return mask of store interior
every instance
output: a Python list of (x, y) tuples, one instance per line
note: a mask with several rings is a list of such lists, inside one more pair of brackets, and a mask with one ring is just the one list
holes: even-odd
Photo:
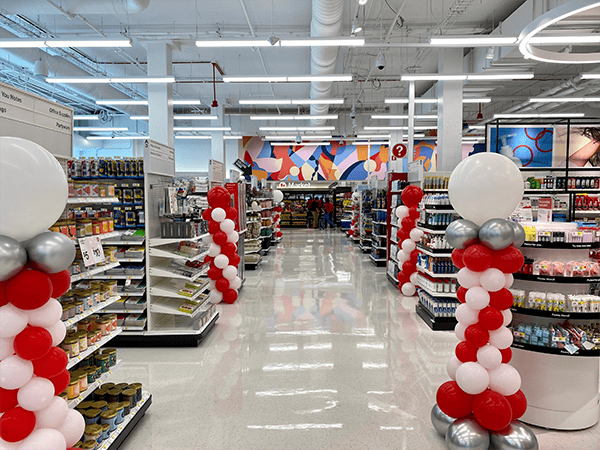
[(600, 112), (600, 0), (423, 0), (293, 0), (252, 2), (245, 0), (3, 0), (0, 4), (0, 450), (334, 448), (598, 449), (600, 346)]

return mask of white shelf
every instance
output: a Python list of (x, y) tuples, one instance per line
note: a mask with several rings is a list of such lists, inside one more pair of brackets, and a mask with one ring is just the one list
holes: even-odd
[(146, 290), (145, 287), (143, 290), (129, 291), (118, 291), (118, 294), (123, 297), (140, 297), (144, 295)]
[(395, 244), (397, 245), (399, 244), (398, 241), (395, 240), (391, 238), (390, 237), (390, 241)]
[(431, 272), (427, 269), (419, 265), (417, 265), (417, 270), (426, 274), (433, 278), (457, 278), (457, 274), (435, 274)]
[(373, 208), (370, 210), (375, 211), (387, 211), (387, 209), (381, 209)]
[(375, 246), (374, 248), (378, 249), (387, 250), (387, 248), (385, 247)]
[(197, 307), (192, 313), (188, 313), (180, 311), (178, 306), (168, 304), (164, 303), (155, 303), (151, 304), (150, 308), (150, 312), (167, 314), (184, 316), (192, 319), (198, 316), (202, 312), (206, 311), (206, 305), (211, 303), (209, 301), (210, 297), (209, 295), (204, 302), (197, 306)]
[(119, 201), (117, 197), (69, 197), (67, 200), (67, 204), (84, 204), (105, 203), (118, 203)]
[(144, 239), (138, 241), (134, 240), (125, 240), (107, 241), (103, 243), (103, 244), (115, 246), (123, 245), (132, 246), (140, 246), (144, 245), (145, 241), (145, 237)]
[(143, 262), (145, 259), (145, 257), (141, 257), (139, 258), (117, 258), (119, 263), (127, 262), (130, 263), (136, 263)]
[(151, 276), (164, 277), (169, 278), (180, 279), (192, 282), (202, 276), (206, 275), (208, 271), (208, 266), (206, 269), (198, 271), (198, 273), (191, 277), (189, 277), (173, 272), (169, 266), (156, 266), (154, 267), (150, 267), (149, 272)]
[(432, 230), (420, 227), (415, 227), (418, 229), (426, 233), (433, 234), (445, 234), (446, 231), (444, 230)]
[(209, 233), (205, 233), (205, 234), (197, 236), (190, 238), (151, 238), (149, 241), (149, 245), (152, 247), (170, 244), (177, 243), (184, 241), (196, 241), (200, 240), (209, 235)]
[(435, 253), (424, 249), (424, 248), (417, 246), (417, 250), (422, 253), (433, 257), (451, 257), (452, 255), (452, 253)]
[[(135, 314), (144, 312), (146, 310), (146, 306), (143, 307), (145, 308), (139, 309), (111, 309), (103, 310), (102, 313), (117, 314)], [(128, 327), (122, 327), (125, 331)], [(147, 305), (147, 302), (146, 304), (143, 305)]]
[(191, 330), (188, 328), (168, 327), (155, 326), (154, 330), (145, 332), (144, 335), (150, 335), (148, 336), (159, 335), (199, 335), (203, 333), (206, 329), (215, 319), (218, 314), (216, 311), (199, 330)]
[(376, 224), (386, 225), (387, 227), (387, 223), (386, 222), (382, 222), (374, 221), (371, 223)]
[(455, 210), (451, 208), (445, 209), (431, 209), (425, 208), (424, 211), (430, 213), (456, 213), (456, 211)]
[(398, 263), (397, 259), (393, 257), (390, 255), (389, 259), (397, 264), (398, 264)]
[(165, 283), (160, 283), (155, 286), (150, 288), (151, 295), (164, 297), (175, 298), (183, 300), (194, 300), (199, 297), (199, 295), (203, 293), (206, 288), (198, 290), (194, 295), (190, 297), (179, 294), (175, 287), (172, 286)]
[(82, 273), (71, 276), (71, 283), (81, 280), (90, 278), (95, 275), (99, 274), (111, 269), (119, 266), (119, 262), (115, 262), (102, 266), (98, 267)]
[[(579, 210), (575, 210), (574, 212), (575, 214), (584, 215), (593, 215), (600, 216), (600, 211)], [(563, 211), (567, 211), (565, 210), (560, 210)], [(552, 210), (555, 211), (557, 210)]]
[(145, 326), (134, 327), (130, 326), (124, 326), (123, 328), (122, 326), (124, 334), (126, 331), (127, 335), (134, 335), (134, 333), (143, 333), (145, 330)]
[[(120, 236), (120, 233), (117, 231), (113, 231), (113, 232), (95, 235), (87, 236), (84, 237), (98, 237), (102, 240), (105, 241), (105, 240)], [(79, 243), (78, 239), (73, 239), (74, 244), (78, 247)], [(107, 245), (110, 243), (106, 242), (102, 243)]]
[(384, 258), (377, 259), (375, 258), (371, 255), (368, 256), (374, 261), (377, 262), (386, 261), (386, 259)]
[(77, 357), (69, 359), (69, 361), (66, 368), (69, 369), (73, 367), (87, 357), (103, 346), (122, 332), (122, 328), (118, 328), (110, 334), (102, 338), (99, 342), (92, 346), (89, 346), (85, 351), (80, 353)]
[(124, 280), (129, 279), (136, 280), (140, 280), (144, 278), (146, 274), (132, 275), (128, 274), (120, 275), (111, 275), (99, 274), (101, 275), (96, 275), (90, 276), (87, 278), (94, 279), (102, 279), (117, 280), (121, 279)]
[(204, 258), (208, 253), (208, 251), (204, 252), (192, 257), (187, 257), (189, 256), (182, 255), (169, 251), (156, 248), (149, 248), (150, 256), (162, 257), (174, 259), (183, 259), (191, 261), (196, 261)]
[(121, 297), (117, 295), (110, 298), (104, 302), (100, 303), (92, 308), (87, 310), (80, 314), (73, 317), (73, 318), (63, 321), (67, 327), (71, 326), (75, 324), (85, 318), (103, 309), (119, 300)]
[(137, 404), (135, 408), (131, 409), (130, 414), (126, 416), (121, 424), (118, 424), (116, 430), (111, 433), (109, 438), (105, 440), (98, 446), (96, 450), (108, 450), (115, 441), (119, 435), (129, 424), (133, 418), (150, 397), (150, 395), (147, 391), (143, 391), (142, 396), (142, 400)]
[(76, 398), (71, 400), (67, 400), (69, 408), (74, 408), (78, 405), (88, 396), (95, 390), (101, 386), (102, 384), (106, 382), (108, 378), (112, 375), (114, 370), (118, 369), (121, 365), (123, 361), (118, 360), (114, 366), (107, 372), (101, 375), (99, 379), (92, 383), (87, 385), (89, 387)]
[(450, 298), (457, 299), (457, 293), (451, 293), (439, 292), (433, 291), (431, 290), (419, 283), (420, 276), (418, 276), (417, 279), (417, 283), (419, 288), (423, 290), (435, 298)]

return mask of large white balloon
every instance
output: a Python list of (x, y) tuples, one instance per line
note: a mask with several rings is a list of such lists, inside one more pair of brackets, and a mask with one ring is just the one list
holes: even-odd
[(473, 362), (467, 362), (462, 364), (457, 368), (455, 376), (458, 386), (465, 392), (472, 395), (476, 395), (485, 391), (489, 385), (490, 379), (488, 372), (484, 367), (477, 363)]
[(480, 226), (488, 220), (494, 218), (506, 218), (516, 209), (523, 197), (524, 189), (523, 178), (517, 166), (510, 159), (497, 153), (483, 152), (470, 156), (457, 165), (449, 179), (448, 191), (451, 203), (454, 208), (463, 218), (471, 221)]
[(475, 286), (467, 290), (465, 297), (466, 303), (468, 307), (474, 310), (480, 310), (488, 306), (490, 302), (490, 295), (485, 289), (480, 286)]
[(39, 377), (33, 377), (26, 385), (19, 389), (17, 396), (18, 402), (21, 407), (29, 411), (39, 411), (50, 405), (54, 397), (54, 385), (47, 379)]
[(82, 415), (77, 411), (71, 408), (68, 412), (66, 417), (61, 426), (56, 429), (63, 435), (67, 445), (67, 447), (71, 447), (82, 437), (85, 427), (85, 421)]
[(416, 249), (416, 245), (415, 242), (410, 239), (406, 239), (401, 243), (402, 250), (408, 253), (409, 253)]
[(281, 190), (274, 190), (273, 193), (273, 198), (275, 202), (275, 203), (279, 203), (282, 201), (283, 201), (284, 196)]
[(513, 334), (508, 328), (502, 327), (497, 330), (491, 331), (488, 333), (490, 334), (489, 343), (499, 349), (504, 349), (510, 347), (513, 341)]
[[(0, 235), (4, 235), (22, 242), (31, 238), (45, 231), (56, 222), (64, 210), (68, 195), (68, 189), (66, 175), (56, 158), (40, 145), (25, 139), (13, 137), (0, 136)], [(51, 193), (51, 195), (42, 195), (42, 193)]]
[(504, 274), (499, 270), (495, 268), (491, 268), (481, 273), (480, 279), (480, 283), (482, 287), (488, 291), (492, 292), (496, 292), (503, 288), (506, 282)]
[(10, 303), (0, 307), (0, 337), (5, 338), (13, 337), (23, 331), (27, 325), (28, 321), (28, 313), (20, 309)]
[(489, 371), (490, 381), (489, 387), (494, 391), (506, 396), (514, 395), (521, 387), (521, 379), (517, 370), (513, 367), (507, 364), (502, 364), (498, 367)]
[(229, 280), (230, 281), (236, 278), (237, 276), (237, 268), (234, 266), (228, 266), (223, 269), (223, 277)]
[(473, 309), (467, 304), (460, 304), (456, 309), (455, 314), (457, 321), (462, 324), (468, 326), (477, 323), (478, 321), (479, 310)]
[(409, 235), (412, 241), (419, 242), (422, 237), (423, 237), (424, 233), (423, 231), (417, 228), (413, 228), (410, 232)]
[(1, 361), (0, 362), (0, 387), (4, 389), (11, 390), (18, 389), (27, 384), (33, 375), (33, 364), (29, 361), (21, 359), (17, 355), (13, 355)]
[(410, 283), (411, 283), (416, 286), (418, 285), (418, 272), (415, 272), (410, 275)]
[(404, 283), (402, 286), (401, 290), (402, 294), (409, 297), (414, 295), (416, 293), (416, 289), (414, 285), (411, 283)]
[(66, 335), (66, 327), (65, 323), (59, 320), (55, 324), (45, 329), (51, 334), (52, 338), (52, 345), (57, 346), (63, 341)]
[(209, 301), (214, 304), (220, 303), (223, 299), (223, 297), (222, 293), (216, 290), (212, 290), (210, 294)]
[(53, 325), (62, 318), (62, 305), (55, 299), (50, 299), (46, 304), (39, 308), (28, 312), (29, 320), (29, 325), (47, 328)]
[(213, 238), (211, 234), (206, 234), (202, 239), (205, 244), (209, 244), (213, 243)]
[(456, 324), (454, 331), (457, 338), (461, 341), (465, 340), (465, 338), (464, 334), (467, 327), (467, 326), (459, 322), (459, 323)]
[(477, 286), (479, 286), (480, 280), (480, 273), (472, 271), (464, 266), (462, 269), (460, 269), (457, 275), (457, 280), (461, 286), (467, 289)]
[(235, 226), (235, 222), (233, 220), (229, 219), (224, 219), (220, 224), (220, 229), (227, 234), (232, 233), (230, 232), (234, 231)]
[(10, 337), (12, 338), (0, 338), (0, 361), (14, 354), (14, 346), (13, 348), (14, 341), (14, 337)]
[(230, 282), (230, 288), (236, 290), (240, 288), (242, 283), (241, 279), (237, 276), (232, 280)]
[[(20, 442), (20, 445), (16, 448), (19, 450), (64, 450), (78, 441), (76, 441), (69, 445), (68, 446), (63, 435), (55, 429), (45, 428), (41, 428), (33, 431), (27, 438)], [(75, 412), (73, 409), (71, 412)]]
[(218, 222), (222, 222), (226, 217), (226, 213), (224, 209), (220, 208), (214, 208), (211, 213), (211, 217), (214, 221)]
[(479, 348), (477, 352), (477, 359), (480, 365), (481, 365), (490, 371), (499, 367), (502, 361), (502, 355), (500, 351), (495, 347), (491, 345), (486, 345)]
[(69, 410), (67, 402), (63, 399), (55, 396), (47, 407), (39, 411), (35, 412), (36, 420), (36, 428), (57, 428), (63, 423)]
[(511, 322), (513, 317), (511, 312), (510, 309), (505, 309), (507, 310), (501, 310), (501, 314), (502, 313), (504, 318), (503, 322), (503, 326), (508, 326)]
[(512, 286), (514, 281), (514, 277), (513, 274), (505, 274), (505, 281), (504, 288), (508, 289)]
[(225, 269), (229, 264), (229, 259), (226, 255), (222, 254), (217, 255), (214, 260), (214, 264), (217, 268), (221, 269)]
[(403, 250), (399, 250), (397, 253), (396, 258), (398, 260), (399, 264), (403, 264), (402, 263), (409, 260), (410, 258), (410, 252), (407, 252)]
[(455, 380), (456, 375), (456, 371), (458, 368), (462, 363), (455, 355), (452, 355), (450, 359), (448, 360), (446, 368), (449, 376), (452, 380)]
[(228, 233), (227, 234), (227, 242), (233, 243), (237, 243), (239, 239), (239, 233), (236, 231), (234, 230)]

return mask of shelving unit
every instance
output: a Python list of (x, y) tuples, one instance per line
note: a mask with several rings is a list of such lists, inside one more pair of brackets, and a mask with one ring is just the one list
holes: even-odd
[(110, 298), (104, 302), (100, 303), (92, 308), (89, 309), (80, 314), (79, 314), (68, 320), (64, 320), (65, 326), (69, 327), (74, 325), (78, 322), (95, 313), (102, 311), (114, 303), (118, 301), (121, 297), (117, 295)]
[(91, 393), (105, 383), (122, 364), (122, 360), (118, 360), (116, 364), (107, 372), (101, 375), (99, 379), (94, 382), (89, 384), (87, 389), (74, 399), (67, 401), (69, 408), (74, 408), (80, 403), (86, 399)]
[(397, 273), (402, 269), (395, 257), (399, 248), (399, 244), (397, 239), (398, 225), (398, 220), (395, 214), (396, 207), (402, 204), (400, 196), (402, 190), (408, 183), (407, 173), (401, 173), (389, 172), (386, 179), (387, 189), (387, 218), (386, 223), (387, 237), (386, 241), (387, 251), (386, 272), (388, 280), (398, 289)]
[(152, 402), (152, 396), (147, 391), (143, 391), (142, 399), (135, 408), (132, 409), (130, 413), (121, 424), (117, 425), (117, 429), (111, 433), (111, 436), (106, 440), (101, 443), (97, 450), (117, 450), (142, 418), (145, 414)]
[(71, 277), (71, 283), (78, 281), (88, 279), (105, 272), (120, 265), (117, 261), (113, 263), (105, 264), (105, 265), (94, 268), (82, 273), (73, 275)]
[(87, 357), (116, 337), (123, 331), (121, 328), (118, 328), (108, 335), (102, 338), (99, 342), (92, 346), (89, 346), (86, 350), (82, 352), (76, 357), (70, 358), (66, 368), (69, 369), (73, 367)]

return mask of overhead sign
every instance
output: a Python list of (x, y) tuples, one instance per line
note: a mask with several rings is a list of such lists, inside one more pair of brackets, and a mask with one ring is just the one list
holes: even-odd
[(392, 151), (392, 160), (396, 160), (396, 159), (405, 157), (407, 153), (407, 146), (401, 143), (398, 143), (393, 146)]

